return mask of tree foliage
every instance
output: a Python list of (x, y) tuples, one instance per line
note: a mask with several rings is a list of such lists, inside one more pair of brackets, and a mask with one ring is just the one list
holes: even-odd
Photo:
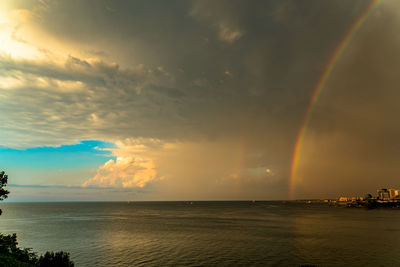
[[(9, 193), (9, 191), (4, 188), (7, 186), (8, 179), (8, 175), (6, 175), (4, 171), (1, 171), (0, 174), (0, 201), (1, 201), (7, 198)], [(0, 215), (2, 214), (2, 210), (0, 208)]]
[(35, 253), (31, 252), (31, 249), (22, 249), (18, 247), (17, 237), (15, 233), (11, 235), (6, 235), (0, 234), (0, 255), (4, 256), (8, 256), (8, 257), (13, 259), (18, 262), (34, 265), (37, 261), (37, 257)]
[(37, 266), (42, 267), (51, 267), (55, 266), (62, 267), (73, 267), (74, 263), (69, 259), (69, 253), (66, 253), (62, 251), (58, 251), (60, 252), (47, 252), (39, 258), (37, 265)]
[[(73, 267), (74, 265), (73, 261), (70, 261), (69, 254), (62, 251), (58, 252), (47, 252), (43, 255), (38, 258), (36, 253), (32, 252), (30, 248), (23, 248), (18, 247), (17, 235), (15, 233), (11, 235), (4, 235), (0, 233), (0, 267), (30, 267), (34, 266), (41, 267)], [(8, 197), (9, 191), (4, 188), (8, 182), (8, 175), (6, 175), (4, 171), (0, 171), (0, 202)], [(0, 208), (0, 216), (2, 212)]]
[(15, 233), (11, 235), (6, 235), (0, 234), (0, 266), (5, 267), (23, 266), (50, 267), (74, 267), (74, 263), (70, 259), (69, 254), (62, 251), (58, 252), (46, 252), (43, 256), (38, 257), (36, 253), (32, 252), (31, 249), (22, 249), (18, 247), (17, 237)]

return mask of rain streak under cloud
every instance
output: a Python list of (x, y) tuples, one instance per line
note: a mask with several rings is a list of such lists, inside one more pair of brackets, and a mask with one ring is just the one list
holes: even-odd
[[(398, 153), (400, 130), (396, 118), (398, 113), (400, 55), (399, 51), (400, 3), (394, 0), (375, 1), (145, 1), (85, 1), (7, 0), (0, 2), (0, 167), (9, 173), (14, 200), (169, 200), (272, 199), (334, 197), (344, 192), (352, 195), (374, 192), (377, 187), (399, 187)], [(298, 160), (298, 167), (291, 195), (289, 191), (291, 170), (296, 143), (316, 86), (335, 52), (349, 31), (374, 2), (376, 6), (344, 50), (325, 85), (309, 119)]]

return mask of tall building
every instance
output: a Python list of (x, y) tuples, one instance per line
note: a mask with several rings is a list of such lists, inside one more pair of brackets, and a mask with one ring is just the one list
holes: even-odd
[(398, 197), (398, 195), (399, 191), (395, 189), (389, 189), (389, 191), (390, 199), (394, 199)]
[(390, 195), (388, 190), (386, 189), (380, 189), (378, 190), (377, 191), (378, 195), (378, 199), (381, 200), (390, 200)]

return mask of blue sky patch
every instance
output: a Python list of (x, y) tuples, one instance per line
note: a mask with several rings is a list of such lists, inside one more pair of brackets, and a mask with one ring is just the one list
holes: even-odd
[(105, 149), (116, 148), (113, 143), (96, 140), (86, 140), (75, 144), (67, 145), (63, 145), (56, 147), (44, 147), (30, 148), (22, 150), (0, 147), (0, 167), (6, 169), (15, 168), (37, 170), (81, 170), (94, 169), (111, 159), (115, 159), (111, 151)]

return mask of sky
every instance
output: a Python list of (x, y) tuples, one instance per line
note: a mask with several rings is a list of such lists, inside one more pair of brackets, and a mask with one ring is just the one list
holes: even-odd
[[(320, 198), (335, 198), (343, 195), (362, 196), (379, 188), (400, 188), (398, 163), (400, 159), (399, 89), (400, 45), (400, 2), (396, 0), (326, 0), (268, 0), (264, 1), (212, 0), (131, 1), (89, 0), (1, 0), (0, 5), (0, 168), (9, 174), (10, 201), (56, 201), (255, 200)], [(328, 72), (317, 98), (313, 98), (317, 87)]]

